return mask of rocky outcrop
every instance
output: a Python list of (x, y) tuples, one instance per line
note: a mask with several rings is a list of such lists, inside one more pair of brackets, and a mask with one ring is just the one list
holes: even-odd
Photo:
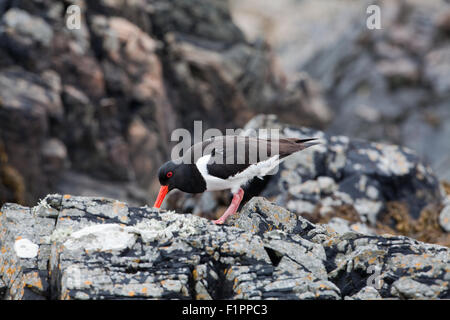
[[(306, 77), (288, 82), (276, 65), (270, 48), (263, 43), (256, 44), (248, 42), (232, 20), (226, 2), (199, 0), (194, 4), (183, 1), (45, 1), (41, 3), (5, 0), (1, 5), (0, 40), (0, 136), (10, 165), (23, 176), (25, 191), (21, 202), (31, 204), (53, 190), (65, 190), (68, 185), (77, 188), (77, 184), (86, 175), (100, 185), (112, 185), (117, 181), (151, 193), (158, 188), (154, 173), (169, 155), (170, 134), (177, 127), (192, 129), (193, 121), (202, 119), (204, 129), (211, 127), (222, 129), (240, 127), (253, 116), (261, 112), (275, 112), (292, 121), (320, 126), (330, 120), (330, 112), (314, 83)], [(81, 16), (81, 28), (72, 30), (66, 27), (66, 10), (69, 3), (79, 5)], [(10, 201), (18, 201), (8, 193), (0, 197)], [(97, 194), (111, 194), (106, 188), (97, 190)], [(124, 198), (143, 204), (140, 199)]]
[(249, 299), (370, 299), (449, 298), (449, 248), (427, 244), (406, 237), (382, 236), (368, 236), (355, 232), (337, 233), (327, 225), (316, 225), (297, 215), (262, 198), (254, 198), (224, 226), (218, 226), (207, 220), (193, 215), (162, 211), (147, 207), (128, 207), (127, 203), (101, 198), (49, 195), (35, 207), (30, 208), (8, 203), (2, 207), (0, 217), (0, 293), (3, 299)]

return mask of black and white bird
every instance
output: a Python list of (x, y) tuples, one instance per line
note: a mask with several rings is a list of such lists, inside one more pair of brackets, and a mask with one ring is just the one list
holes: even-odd
[(286, 157), (311, 146), (318, 144), (316, 138), (304, 139), (293, 138), (267, 139), (239, 136), (218, 136), (195, 144), (188, 149), (181, 158), (167, 162), (160, 167), (158, 174), (161, 187), (154, 207), (159, 208), (168, 192), (174, 188), (189, 193), (202, 193), (206, 191), (231, 190), (233, 197), (231, 204), (220, 218), (213, 223), (223, 224), (228, 217), (235, 214), (244, 196), (244, 191), (242, 187), (256, 177), (261, 178), (273, 172)]

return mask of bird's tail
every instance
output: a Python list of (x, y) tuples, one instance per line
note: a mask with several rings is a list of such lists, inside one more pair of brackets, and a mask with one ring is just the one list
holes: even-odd
[(319, 138), (298, 139), (300, 138), (284, 138), (279, 140), (280, 146), (279, 144), (280, 150), (280, 158), (283, 158), (290, 155), (294, 153), (305, 149), (312, 146), (320, 144), (321, 143), (316, 140)]

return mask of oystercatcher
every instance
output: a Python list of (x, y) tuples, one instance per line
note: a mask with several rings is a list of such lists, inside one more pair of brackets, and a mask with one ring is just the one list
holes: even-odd
[(293, 138), (271, 139), (264, 139), (240, 136), (219, 136), (197, 143), (190, 147), (181, 158), (167, 162), (160, 167), (158, 174), (161, 187), (154, 207), (159, 208), (168, 192), (174, 188), (189, 193), (202, 193), (206, 191), (231, 190), (233, 197), (230, 205), (221, 217), (213, 222), (222, 225), (229, 216), (235, 214), (244, 195), (243, 186), (256, 177), (261, 178), (270, 173), (288, 156), (318, 143), (313, 141), (318, 138), (303, 139)]

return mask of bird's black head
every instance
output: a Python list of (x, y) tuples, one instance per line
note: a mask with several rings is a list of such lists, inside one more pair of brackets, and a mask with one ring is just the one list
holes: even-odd
[(188, 164), (180, 163), (178, 164), (172, 161), (168, 161), (159, 168), (158, 176), (161, 186), (157, 199), (154, 206), (159, 208), (162, 203), (165, 196), (169, 191), (175, 188), (188, 193), (200, 193), (206, 191), (206, 183), (197, 168), (195, 164)]
[(160, 167), (159, 172), (158, 170), (158, 175), (160, 183), (163, 186), (168, 186), (169, 191), (175, 188), (177, 188), (177, 183), (180, 179), (181, 174), (182, 176), (181, 170), (179, 170), (180, 166), (180, 164), (176, 164), (172, 161), (168, 161)]

